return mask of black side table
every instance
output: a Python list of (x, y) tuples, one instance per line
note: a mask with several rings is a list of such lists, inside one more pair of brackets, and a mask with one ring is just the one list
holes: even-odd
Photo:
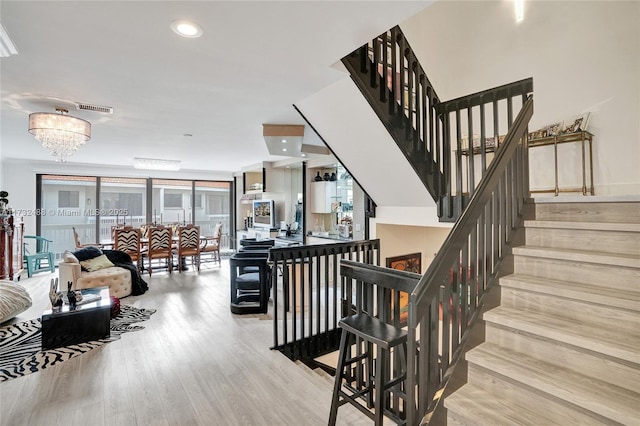
[(91, 293), (98, 292), (100, 296), (99, 300), (79, 305), (72, 311), (69, 305), (64, 305), (59, 312), (45, 311), (42, 316), (42, 350), (50, 349), (104, 338), (110, 336), (110, 303), (109, 290), (107, 286), (90, 289)]

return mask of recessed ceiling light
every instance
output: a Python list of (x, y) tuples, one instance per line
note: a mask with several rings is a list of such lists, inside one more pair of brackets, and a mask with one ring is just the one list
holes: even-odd
[(306, 154), (302, 153), (301, 155), (302, 157), (306, 157)]
[(282, 151), (285, 152), (288, 150), (285, 148), (284, 147)]
[(188, 21), (183, 20), (179, 20), (171, 23), (171, 29), (177, 34), (184, 37), (191, 38), (197, 38), (202, 36), (203, 32), (202, 28), (198, 24)]
[(282, 139), (282, 143), (286, 143), (288, 141), (286, 139)]

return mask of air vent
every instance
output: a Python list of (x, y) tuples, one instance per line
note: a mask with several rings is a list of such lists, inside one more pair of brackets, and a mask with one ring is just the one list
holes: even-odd
[(75, 103), (77, 110), (85, 110), (98, 112), (110, 114), (113, 114), (113, 108), (111, 107), (95, 105), (88, 104), (84, 103), (77, 102)]

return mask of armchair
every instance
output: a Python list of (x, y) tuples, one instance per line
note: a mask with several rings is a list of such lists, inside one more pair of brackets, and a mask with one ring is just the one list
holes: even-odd
[(28, 247), (30, 243), (25, 241), (24, 243), (24, 249), (23, 260), (27, 268), (28, 277), (31, 277), (35, 273), (43, 271), (55, 272), (54, 253), (49, 250), (49, 245), (52, 241), (40, 236), (25, 235), (23, 240), (34, 239), (35, 246)]

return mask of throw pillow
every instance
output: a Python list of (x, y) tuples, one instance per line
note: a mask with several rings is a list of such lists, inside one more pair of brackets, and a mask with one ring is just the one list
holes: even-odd
[(74, 252), (73, 254), (80, 262), (97, 257), (103, 254), (101, 250), (97, 247), (93, 246), (88, 246)]
[(20, 285), (11, 281), (0, 280), (0, 323), (7, 321), (31, 307), (32, 301), (26, 289)]
[(84, 268), (90, 272), (93, 272), (102, 269), (114, 266), (114, 264), (107, 258), (105, 254), (99, 256), (92, 259), (85, 260), (80, 262), (83, 268)]
[(72, 263), (79, 264), (80, 262), (79, 260), (74, 254), (67, 250), (67, 251), (64, 252), (63, 257), (63, 261), (66, 263)]

